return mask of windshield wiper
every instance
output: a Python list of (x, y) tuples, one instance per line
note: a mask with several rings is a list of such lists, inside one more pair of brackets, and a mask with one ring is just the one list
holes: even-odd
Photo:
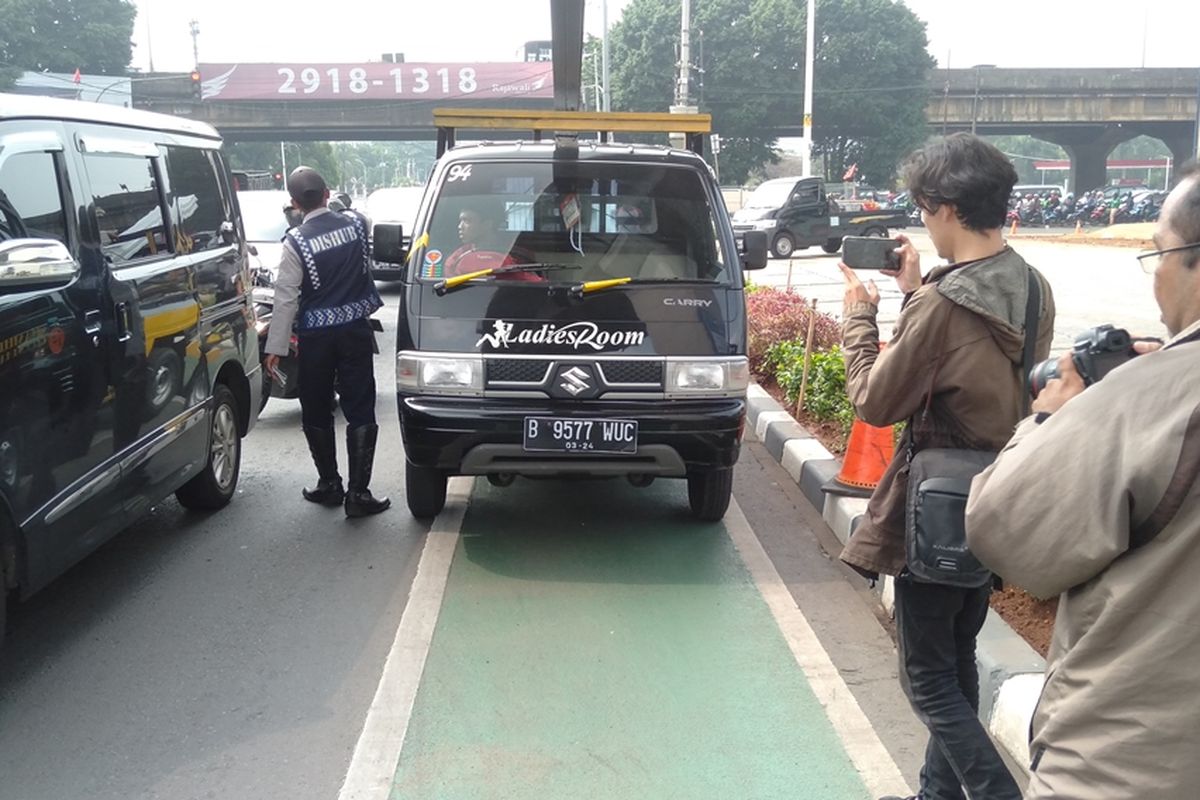
[(450, 290), (478, 279), (495, 275), (519, 272), (542, 272), (562, 270), (582, 269), (581, 265), (556, 263), (531, 263), (527, 264), (514, 264), (506, 266), (481, 270), (447, 278), (433, 285), (434, 291), (438, 296), (442, 296)]
[(719, 281), (708, 279), (678, 278), (636, 278), (629, 276), (603, 280), (584, 282), (572, 286), (567, 290), (570, 297), (580, 298), (590, 293), (629, 284), (645, 285), (684, 284), (702, 284), (709, 285), (718, 284)]

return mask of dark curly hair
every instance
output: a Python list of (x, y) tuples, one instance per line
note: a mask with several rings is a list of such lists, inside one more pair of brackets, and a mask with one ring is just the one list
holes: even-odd
[(902, 167), (902, 174), (913, 201), (928, 212), (936, 212), (942, 205), (952, 205), (962, 225), (975, 232), (1003, 228), (1007, 213), (1007, 205), (1018, 176), (1010, 160), (993, 145), (972, 134), (957, 133), (930, 142), (910, 155)]

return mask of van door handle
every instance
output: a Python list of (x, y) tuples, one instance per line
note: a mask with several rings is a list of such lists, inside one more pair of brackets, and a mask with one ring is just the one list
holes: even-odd
[(128, 342), (132, 337), (128, 304), (124, 302), (115, 304), (114, 309), (118, 342)]
[(100, 339), (99, 335), (102, 329), (102, 318), (100, 310), (89, 310), (84, 313), (83, 322), (83, 329), (86, 336), (90, 337), (94, 348), (100, 347)]

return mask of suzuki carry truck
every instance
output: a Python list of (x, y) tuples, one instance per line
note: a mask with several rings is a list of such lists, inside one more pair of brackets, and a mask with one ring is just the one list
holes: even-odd
[[(406, 499), (414, 517), (432, 517), (443, 509), (449, 475), (485, 475), (495, 485), (508, 485), (517, 477), (622, 476), (641, 487), (660, 477), (686, 479), (691, 510), (700, 520), (720, 520), (728, 505), (746, 414), (748, 370), (743, 270), (766, 266), (766, 235), (747, 235), (739, 254), (722, 196), (708, 166), (698, 153), (708, 115), (540, 113), (524, 125), (558, 131), (557, 141), (505, 142), (451, 148), (455, 127), (521, 126), (517, 119), (497, 120), (488, 112), (434, 112), (440, 131), (441, 153), (418, 212), (407, 253), (397, 225), (375, 227), (375, 258), (405, 264), (397, 336), (397, 393), (406, 464)], [(636, 144), (578, 141), (563, 130), (682, 130), (689, 134), (690, 150)]]

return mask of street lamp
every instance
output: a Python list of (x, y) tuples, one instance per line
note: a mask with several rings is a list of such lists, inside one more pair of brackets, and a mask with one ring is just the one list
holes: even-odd
[(977, 124), (981, 77), (980, 70), (995, 68), (996, 64), (978, 64), (973, 67), (975, 79), (975, 84), (972, 115), (971, 133), (975, 135)]

